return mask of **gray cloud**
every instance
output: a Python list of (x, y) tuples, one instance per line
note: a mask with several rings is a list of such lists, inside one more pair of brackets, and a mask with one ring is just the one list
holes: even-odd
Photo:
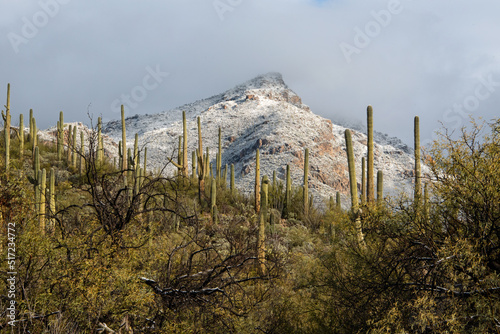
[[(87, 107), (96, 118), (99, 114), (108, 120), (120, 117), (111, 106), (124, 95), (130, 95), (136, 108), (127, 108), (128, 114), (155, 113), (219, 93), (268, 70), (281, 72), (289, 86), (317, 113), (328, 118), (360, 119), (364, 123), (366, 104), (374, 105), (376, 129), (411, 143), (413, 115), (420, 115), (422, 138), (431, 138), (440, 121), (450, 128), (465, 125), (464, 113), (455, 112), (454, 105), (470, 101), (482, 79), (491, 76), (500, 83), (500, 47), (497, 42), (500, 26), (496, 16), (500, 9), (500, 3), (491, 0), (473, 3), (462, 0), (433, 2), (404, 0), (370, 1), (315, 1), (299, 0), (141, 1), (110, 1), (42, 0), (38, 2), (16, 2), (1, 0), (0, 27), (0, 46), (2, 51), (0, 93), (3, 97), (7, 81), (12, 84), (12, 110), (16, 114), (34, 109), (38, 125), (43, 128), (56, 124), (59, 110), (64, 110), (66, 121), (87, 121)], [(488, 119), (498, 115), (495, 108), (500, 99), (500, 85), (466, 112)], [(146, 77), (156, 68), (168, 73), (160, 82)], [(348, 61), (341, 47), (343, 42), (357, 48)], [(361, 30), (368, 38), (370, 43), (356, 43), (356, 35)], [(12, 40), (13, 34), (25, 39), (16, 45)], [(25, 37), (30, 22), (36, 29)]]

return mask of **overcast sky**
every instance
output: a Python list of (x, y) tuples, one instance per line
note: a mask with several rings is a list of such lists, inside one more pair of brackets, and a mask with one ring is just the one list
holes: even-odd
[(57, 123), (59, 110), (65, 111), (65, 121), (88, 121), (87, 111), (106, 120), (119, 119), (119, 104), (126, 104), (127, 115), (159, 112), (222, 92), (259, 74), (274, 71), (282, 73), (284, 80), (315, 113), (331, 119), (341, 117), (366, 121), (366, 105), (374, 105), (374, 128), (412, 144), (413, 116), (420, 115), (422, 141), (430, 140), (440, 121), (451, 130), (465, 125), (468, 113), (488, 119), (499, 116), (500, 94), (500, 2), (496, 0), (384, 1), (320, 0), (217, 0), (135, 1), (57, 0), (23, 1), (0, 0), (0, 99), (4, 105), (7, 82), (12, 83), (11, 106), (14, 125), (20, 112), (26, 114), (33, 107), (39, 128), (46, 128)]

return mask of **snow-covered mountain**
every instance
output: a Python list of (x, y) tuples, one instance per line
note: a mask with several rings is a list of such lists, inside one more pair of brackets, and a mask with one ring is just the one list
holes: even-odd
[[(344, 136), (345, 127), (315, 114), (302, 102), (300, 97), (287, 87), (279, 73), (269, 73), (257, 77), (220, 94), (153, 115), (136, 115), (126, 119), (128, 146), (133, 144), (135, 133), (139, 135), (140, 147), (148, 147), (148, 165), (152, 168), (163, 168), (168, 162), (167, 156), (176, 159), (179, 136), (182, 136), (182, 110), (186, 112), (188, 134), (189, 170), (191, 170), (191, 152), (197, 148), (197, 116), (201, 119), (204, 151), (209, 146), (211, 160), (214, 166), (218, 143), (218, 128), (222, 128), (222, 165), (235, 165), (237, 187), (244, 192), (251, 193), (255, 176), (255, 152), (258, 147), (261, 155), (261, 175), (267, 175), (271, 178), (274, 170), (282, 181), (285, 177), (286, 165), (290, 164), (294, 185), (301, 185), (303, 176), (303, 160), (305, 148), (309, 148), (310, 171), (309, 182), (311, 192), (320, 197), (327, 198), (339, 190), (347, 198), (349, 187), (349, 181)], [(396, 138), (391, 138), (375, 131), (375, 172), (381, 169), (384, 173), (384, 193), (388, 194), (398, 190), (409, 189), (413, 172), (413, 150)], [(352, 134), (357, 166), (358, 183), (361, 183), (361, 157), (366, 155), (366, 147), (367, 139), (362, 126), (355, 126)], [(121, 141), (121, 122), (117, 120), (106, 123), (103, 132), (116, 142)], [(172, 166), (165, 171), (174, 172)]]

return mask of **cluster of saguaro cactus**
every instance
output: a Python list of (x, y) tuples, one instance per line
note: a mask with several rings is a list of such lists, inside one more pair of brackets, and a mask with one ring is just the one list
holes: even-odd
[(173, 161), (169, 159), (172, 164), (177, 167), (179, 176), (183, 176), (187, 178), (189, 173), (188, 170), (188, 155), (187, 144), (188, 140), (187, 131), (186, 115), (184, 110), (183, 113), (183, 135), (179, 136), (178, 151), (178, 157), (177, 162)]

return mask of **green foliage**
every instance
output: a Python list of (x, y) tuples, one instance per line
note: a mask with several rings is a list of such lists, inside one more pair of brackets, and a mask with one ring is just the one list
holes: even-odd
[[(424, 210), (416, 206), (413, 197), (385, 198), (383, 205), (362, 204), (356, 211), (340, 209), (340, 193), (322, 209), (309, 205), (306, 216), (304, 186), (292, 186), (289, 166), (285, 182), (273, 176), (272, 183), (264, 176), (260, 189), (261, 211), (256, 215), (254, 198), (235, 191), (232, 165), (230, 190), (213, 178), (208, 183), (208, 154), (203, 156), (199, 127), (198, 179), (179, 177), (169, 178), (144, 172), (132, 155), (129, 160), (137, 170), (126, 173), (109, 162), (98, 163), (99, 148), (102, 143), (97, 130), (91, 131), (85, 152), (81, 149), (82, 172), (57, 159), (59, 147), (42, 143), (34, 148), (35, 155), (24, 155), (25, 163), (18, 161), (19, 139), (12, 139), (11, 171), (8, 180), (3, 167), (0, 176), (0, 223), (16, 223), (17, 317), (20, 321), (15, 333), (93, 333), (97, 332), (184, 333), (420, 333), (454, 332), (488, 333), (497, 330), (500, 311), (500, 207), (500, 121), (496, 121), (487, 128), (473, 123), (471, 130), (454, 139), (446, 135), (430, 149), (428, 182), (424, 186)], [(49, 170), (48, 190), (43, 197), (36, 172)], [(38, 225), (40, 217), (46, 217), (46, 229)], [(7, 271), (1, 269), (0, 279), (7, 280)], [(5, 309), (9, 300), (3, 297), (0, 307)], [(9, 330), (5, 322), (0, 322), (1, 330)], [(2, 242), (1, 254), (6, 259), (6, 250)], [(0, 150), (4, 154), (5, 142), (1, 141)], [(127, 157), (124, 144), (119, 150)], [(6, 240), (5, 227), (0, 236)], [(40, 215), (41, 204), (47, 211)], [(382, 198), (379, 184), (377, 198)]]

